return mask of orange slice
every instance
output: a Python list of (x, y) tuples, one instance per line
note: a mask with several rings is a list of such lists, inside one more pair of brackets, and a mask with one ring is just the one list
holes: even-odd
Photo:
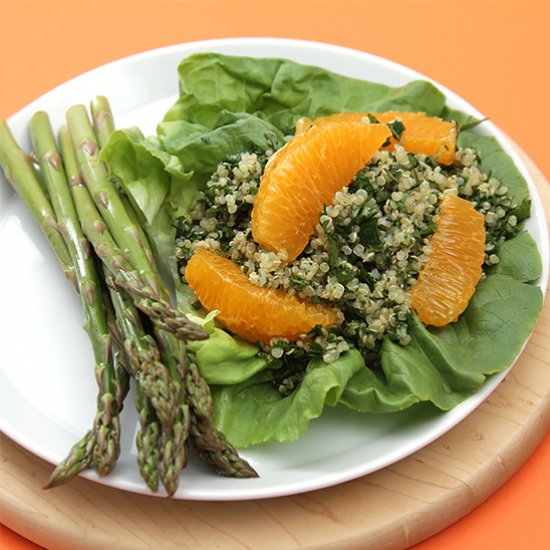
[[(434, 158), (441, 164), (448, 165), (454, 163), (456, 151), (457, 129), (456, 123), (445, 121), (437, 117), (430, 117), (423, 113), (409, 112), (388, 111), (381, 113), (371, 113), (374, 117), (382, 123), (390, 123), (398, 119), (402, 122), (405, 128), (399, 141), (392, 136), (389, 148), (399, 142), (407, 152), (415, 154), (423, 153)], [(306, 117), (300, 118), (296, 125), (296, 134), (302, 134), (314, 125), (331, 124), (335, 122), (368, 120), (369, 113), (341, 113), (319, 118), (313, 121)]]
[(294, 341), (318, 325), (328, 328), (341, 323), (341, 316), (337, 310), (324, 305), (311, 303), (290, 295), (281, 289), (262, 288), (252, 283), (238, 265), (230, 260), (205, 249), (199, 248), (194, 252), (185, 269), (185, 278), (204, 308), (209, 311), (219, 310), (218, 320), (228, 329), (242, 338), (251, 342), (259, 341), (267, 343), (274, 337), (285, 338)]
[(292, 139), (276, 154), (266, 166), (252, 210), (252, 233), (254, 240), (270, 250), (284, 254), (288, 261), (295, 259), (305, 248), (319, 220), (323, 207), (331, 203), (336, 192), (350, 183), (355, 175), (373, 156), (380, 147), (392, 134), (384, 124), (364, 123), (360, 121), (336, 121), (332, 123), (311, 127), (308, 131)]
[(446, 195), (440, 205), (435, 231), (431, 240), (432, 251), (418, 278), (417, 282), (411, 289), (412, 307), (424, 324), (442, 327), (457, 319), (467, 306), (481, 277), (485, 251), (485, 233), (484, 216), (475, 210), (471, 202), (453, 195)]

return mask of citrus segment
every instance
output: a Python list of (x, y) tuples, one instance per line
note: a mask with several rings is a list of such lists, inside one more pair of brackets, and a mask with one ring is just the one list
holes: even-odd
[(331, 203), (336, 192), (350, 183), (355, 175), (374, 155), (391, 134), (386, 125), (365, 123), (354, 121), (339, 122), (316, 126), (289, 141), (272, 159), (265, 169), (252, 210), (252, 234), (255, 241), (273, 251), (285, 254), (288, 261), (295, 259), (305, 248), (319, 220), (323, 207)]
[[(451, 165), (455, 159), (457, 134), (457, 128), (455, 123), (446, 121), (436, 117), (430, 117), (422, 113), (389, 111), (382, 113), (378, 113), (374, 115), (380, 122), (389, 123), (399, 118), (402, 122), (405, 128), (399, 140), (407, 152), (414, 154), (422, 153), (435, 158), (440, 164)], [(397, 141), (392, 138), (392, 145)]]
[(204, 308), (209, 311), (219, 310), (218, 320), (228, 329), (242, 338), (251, 342), (259, 341), (267, 343), (274, 337), (286, 338), (293, 342), (319, 324), (329, 329), (341, 322), (339, 311), (321, 304), (314, 304), (290, 295), (281, 289), (263, 288), (252, 283), (238, 265), (230, 260), (203, 248), (199, 248), (194, 252), (185, 269), (185, 278)]
[(485, 235), (484, 216), (475, 210), (471, 202), (453, 195), (446, 195), (441, 202), (435, 230), (431, 240), (431, 251), (428, 260), (419, 274), (418, 281), (411, 289), (412, 307), (424, 324), (442, 327), (457, 319), (467, 306), (481, 277), (485, 251)]
[[(388, 111), (381, 113), (374, 113), (370, 114), (380, 122), (386, 124), (399, 120), (403, 123), (405, 128), (399, 140), (392, 136), (388, 147), (392, 147), (396, 143), (400, 143), (407, 152), (414, 154), (422, 153), (434, 158), (441, 164), (448, 165), (454, 163), (456, 151), (457, 128), (455, 123), (445, 121), (437, 117), (430, 117), (423, 113), (409, 112)], [(319, 118), (313, 121), (305, 117), (299, 119), (296, 125), (296, 134), (303, 133), (313, 126), (328, 124), (343, 121), (354, 121), (369, 120), (369, 113), (341, 113)]]

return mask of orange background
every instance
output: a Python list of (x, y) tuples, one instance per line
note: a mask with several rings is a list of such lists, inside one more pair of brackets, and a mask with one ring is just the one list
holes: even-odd
[[(443, 1), (259, 0), (255, 1), (173, 0), (144, 1), (134, 0), (0, 0), (0, 118), (7, 118), (35, 98), (68, 79), (104, 63), (145, 50), (193, 40), (238, 36), (270, 36), (308, 39), (346, 46), (376, 54), (408, 66), (440, 82), (469, 101), (507, 133), (535, 162), (550, 179), (549, 131), (550, 127), (550, 1), (453, 0)], [(523, 548), (536, 550), (548, 547), (550, 498), (550, 434), (516, 475), (482, 505), (462, 520), (417, 546), (415, 550), (498, 548), (504, 550)], [(39, 548), (2, 526), (0, 544), (2, 550)]]

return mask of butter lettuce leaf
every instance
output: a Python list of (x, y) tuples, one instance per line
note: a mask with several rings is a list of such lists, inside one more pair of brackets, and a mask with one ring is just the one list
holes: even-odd
[(480, 283), (467, 309), (457, 321), (440, 329), (427, 328), (414, 316), (409, 330), (413, 341), (408, 346), (401, 346), (388, 339), (384, 341), (382, 352), (382, 373), (377, 375), (366, 367), (350, 381), (341, 399), (342, 403), (355, 410), (363, 412), (387, 412), (400, 410), (418, 402), (429, 401), (442, 410), (448, 410), (475, 392), (483, 383), (488, 375), (502, 371), (513, 362), (533, 328), (542, 305), (542, 293), (540, 288), (522, 282), (512, 277), (494, 274)]
[(541, 277), (542, 271), (542, 261), (536, 244), (532, 236), (526, 231), (522, 231), (518, 235), (502, 244), (498, 250), (499, 262), (491, 269), (490, 274), (506, 275), (514, 278), (522, 282), (534, 282)]
[[(187, 212), (195, 192), (203, 186), (220, 161), (244, 151), (262, 151), (278, 148), (293, 131), (297, 119), (305, 115), (312, 118), (345, 111), (418, 111), (458, 122), (464, 128), (459, 134), (459, 146), (478, 149), (481, 169), (504, 182), (518, 203), (518, 220), (529, 216), (529, 189), (523, 176), (495, 138), (483, 135), (469, 126), (473, 118), (445, 106), (445, 96), (430, 82), (419, 80), (398, 88), (351, 78), (316, 67), (302, 65), (289, 60), (226, 56), (214, 53), (198, 53), (183, 59), (178, 68), (180, 97), (158, 125), (156, 136), (145, 138), (134, 130), (114, 133), (101, 156), (134, 202), (163, 262), (173, 254), (175, 219)], [(501, 246), (499, 262), (479, 285), (467, 310), (458, 321), (441, 329), (426, 328), (415, 316), (411, 322), (411, 343), (404, 347), (386, 338), (381, 351), (381, 369), (371, 369), (356, 350), (349, 351), (332, 364), (312, 361), (300, 386), (291, 394), (283, 398), (272, 381), (274, 374), (255, 346), (232, 336), (211, 318), (207, 323), (211, 339), (190, 345), (202, 374), (211, 386), (215, 400), (213, 423), (237, 446), (244, 447), (268, 441), (292, 441), (300, 437), (313, 419), (321, 415), (324, 407), (341, 403), (354, 410), (383, 413), (400, 410), (425, 401), (444, 411), (451, 408), (478, 390), (487, 377), (508, 367), (520, 351), (534, 325), (542, 304), (542, 291), (531, 283), (540, 277), (541, 260), (532, 237), (524, 232)], [(188, 292), (174, 274), (179, 306), (190, 313)]]
[(249, 379), (256, 374), (266, 369), (268, 363), (265, 359), (258, 356), (259, 348), (254, 345), (232, 336), (220, 327), (215, 327), (210, 331), (208, 340), (189, 343), (189, 349), (195, 353), (197, 364), (205, 381), (209, 384), (228, 385), (237, 384)]
[(193, 173), (185, 171), (179, 159), (163, 150), (156, 138), (145, 138), (139, 129), (135, 128), (115, 131), (101, 151), (100, 157), (107, 165), (111, 176), (120, 184), (126, 195), (131, 201), (138, 216), (152, 243), (159, 261), (166, 273), (172, 272), (171, 259), (174, 253), (175, 234), (174, 219), (186, 212), (195, 194), (188, 185)]
[[(485, 173), (489, 174), (494, 177), (505, 183), (508, 188), (509, 194), (514, 197), (519, 205), (523, 205), (527, 201), (529, 201), (529, 191), (526, 180), (516, 166), (513, 160), (503, 149), (495, 137), (482, 135), (472, 130), (466, 130), (459, 133), (457, 143), (459, 147), (470, 147), (478, 150), (479, 154), (479, 168)], [(529, 216), (529, 209), (519, 218), (522, 219)]]
[(363, 362), (361, 355), (355, 349), (346, 353), (334, 364), (326, 364), (319, 360), (312, 360), (308, 366), (303, 380), (298, 388), (288, 396), (282, 397), (271, 380), (271, 373), (266, 370), (242, 383), (234, 385), (212, 386), (214, 401), (213, 423), (235, 445), (242, 448), (270, 441), (285, 442), (298, 440), (306, 431), (310, 421), (320, 416), (325, 406), (335, 406), (339, 401), (343, 391), (352, 376), (362, 368)]
[(180, 98), (165, 115), (164, 121), (184, 120), (210, 129), (218, 126), (221, 112), (249, 113), (266, 120), (286, 134), (292, 133), (297, 119), (302, 116), (317, 117), (344, 111), (382, 111), (386, 110), (421, 111), (431, 115), (441, 115), (445, 105), (445, 96), (428, 81), (418, 80), (399, 88), (340, 75), (315, 66), (303, 65), (287, 59), (232, 56), (212, 53), (197, 53), (183, 59), (178, 68), (180, 92)]

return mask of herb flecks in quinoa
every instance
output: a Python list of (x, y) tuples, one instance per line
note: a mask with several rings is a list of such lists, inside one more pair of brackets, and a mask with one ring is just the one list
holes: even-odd
[(291, 263), (286, 263), (283, 257), (260, 246), (251, 237), (250, 214), (263, 170), (271, 151), (263, 155), (245, 153), (220, 164), (203, 191), (199, 191), (189, 216), (179, 219), (176, 255), (183, 267), (198, 246), (217, 251), (240, 265), (253, 283), (263, 287), (281, 288), (304, 299), (335, 304), (342, 310), (346, 320), (341, 327), (329, 331), (317, 329), (302, 340), (292, 343), (277, 339), (260, 351), (276, 368), (274, 378), (280, 391), (287, 394), (300, 381), (309, 358), (319, 357), (330, 364), (351, 347), (358, 348), (370, 366), (376, 365), (382, 341), (386, 336), (404, 345), (409, 342), (408, 325), (411, 314), (410, 290), (430, 253), (430, 239), (434, 231), (438, 205), (445, 194), (455, 194), (470, 200), (485, 217), (486, 237), (485, 268), (499, 262), (498, 246), (517, 232), (516, 204), (509, 196), (504, 185), (480, 171), (476, 152), (471, 149), (458, 149), (454, 165), (447, 167), (424, 155), (412, 155), (398, 145), (391, 151), (380, 151), (348, 186), (337, 192), (331, 205), (325, 207), (315, 231), (303, 253)]
[(266, 154), (246, 153), (230, 158), (219, 164), (216, 171), (203, 189), (197, 192), (190, 212), (187, 216), (178, 219), (176, 253), (178, 260), (188, 261), (197, 245), (229, 254), (236, 234), (243, 231), (250, 231), (250, 215), (254, 198), (258, 190), (261, 175), (271, 151), (267, 151)]

